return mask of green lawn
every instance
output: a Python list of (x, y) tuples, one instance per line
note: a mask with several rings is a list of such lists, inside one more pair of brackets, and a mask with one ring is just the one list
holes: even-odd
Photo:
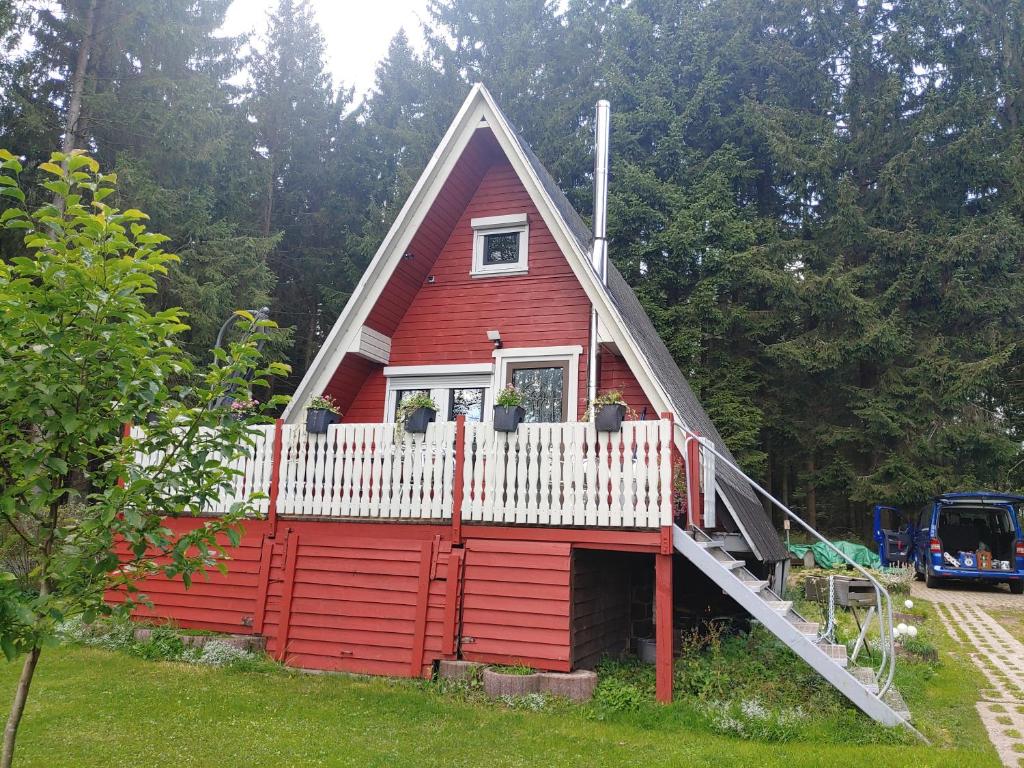
[[(919, 724), (936, 742), (936, 747), (841, 743), (844, 738), (864, 738), (864, 726), (850, 730), (854, 737), (830, 731), (831, 744), (805, 743), (766, 744), (723, 737), (694, 726), (692, 711), (682, 704), (595, 719), (592, 709), (560, 705), (549, 712), (512, 710), (500, 704), (482, 703), (445, 693), (423, 683), (277, 671), (255, 672), (143, 660), (123, 653), (83, 647), (66, 647), (44, 652), (19, 741), (17, 766), (176, 766), (676, 766), (871, 766), (997, 766), (973, 708), (972, 669), (966, 659), (950, 657), (928, 681), (926, 695), (908, 695), (915, 712), (929, 721)], [(0, 667), (3, 695), (10, 696), (18, 671), (18, 664)]]

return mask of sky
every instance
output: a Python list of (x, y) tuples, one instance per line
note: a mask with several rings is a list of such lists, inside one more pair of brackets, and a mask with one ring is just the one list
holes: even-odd
[[(328, 69), (332, 72), (335, 87), (355, 87), (356, 101), (372, 87), (376, 65), (386, 53), (389, 42), (400, 29), (404, 28), (415, 48), (423, 42), (419, 29), (419, 20), (425, 17), (426, 0), (310, 0), (326, 41)], [(223, 29), (224, 34), (234, 35), (254, 31), (261, 35), (266, 29), (267, 12), (275, 6), (277, 0), (234, 0), (228, 11)]]

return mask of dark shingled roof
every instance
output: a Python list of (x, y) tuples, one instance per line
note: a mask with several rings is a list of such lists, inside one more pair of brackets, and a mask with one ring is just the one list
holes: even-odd
[[(633, 290), (613, 264), (609, 263), (606, 289), (624, 324), (633, 338), (635, 351), (645, 358), (684, 425), (713, 440), (717, 450), (735, 463), (734, 458), (674, 360)], [(744, 533), (756, 556), (763, 561), (775, 562), (787, 558), (788, 553), (756, 493), (743, 476), (729, 467), (719, 465), (716, 470), (721, 489), (734, 513), (735, 521)], [(512, 127), (512, 132), (557, 210), (582, 250), (591, 251), (592, 235), (591, 231), (524, 139)]]

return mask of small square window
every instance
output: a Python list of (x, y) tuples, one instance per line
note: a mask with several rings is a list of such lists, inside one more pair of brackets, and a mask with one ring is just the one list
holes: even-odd
[(517, 264), (520, 256), (519, 250), (519, 240), (521, 233), (517, 231), (483, 235), (484, 244), (482, 265), (486, 266)]
[(527, 273), (527, 257), (529, 233), (526, 214), (509, 215), (472, 219), (472, 226), (474, 230), (472, 276), (523, 274)]

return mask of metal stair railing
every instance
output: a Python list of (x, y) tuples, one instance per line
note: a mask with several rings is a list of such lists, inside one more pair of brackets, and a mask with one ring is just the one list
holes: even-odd
[[(893, 629), (894, 625), (892, 598), (883, 585), (867, 570), (834, 545), (758, 483), (751, 478), (731, 460), (720, 453), (710, 440), (693, 434), (679, 424), (673, 424), (684, 437), (683, 458), (689, 464), (689, 443), (695, 440), (703, 450), (709, 452), (737, 473), (770, 502), (815, 539), (827, 547), (872, 584), (876, 600), (876, 615), (879, 623), (880, 663), (874, 674), (879, 689), (877, 695), (880, 699), (891, 687), (895, 673), (896, 652)], [(693, 477), (701, 476), (690, 471), (694, 468), (687, 466), (687, 483)]]

